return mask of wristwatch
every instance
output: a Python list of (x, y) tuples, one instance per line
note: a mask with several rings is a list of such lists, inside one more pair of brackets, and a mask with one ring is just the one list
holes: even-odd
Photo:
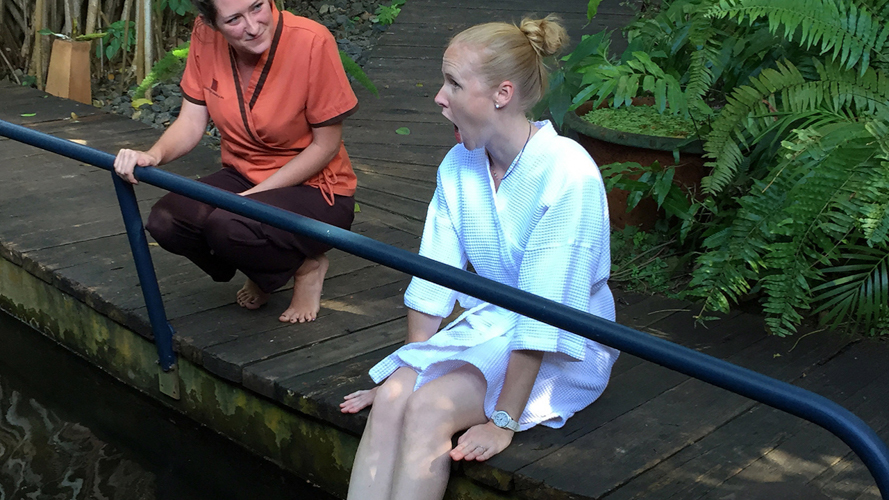
[(519, 423), (511, 418), (507, 412), (500, 410), (494, 412), (491, 419), (494, 424), (498, 427), (508, 429), (517, 432), (519, 429)]

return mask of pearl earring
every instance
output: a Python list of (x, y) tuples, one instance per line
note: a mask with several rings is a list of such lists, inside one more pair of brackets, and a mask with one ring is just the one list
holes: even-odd
[(501, 108), (500, 104), (495, 103), (495, 109), (499, 109)]

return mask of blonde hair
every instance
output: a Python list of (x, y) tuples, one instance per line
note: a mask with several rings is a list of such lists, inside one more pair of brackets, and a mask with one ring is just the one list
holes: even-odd
[(479, 71), (481, 79), (491, 86), (497, 85), (504, 81), (511, 81), (516, 87), (522, 110), (528, 112), (543, 96), (548, 85), (547, 70), (543, 58), (557, 54), (562, 47), (568, 43), (568, 35), (559, 18), (551, 14), (542, 19), (523, 18), (519, 27), (513, 24), (498, 22), (476, 25), (458, 34), (450, 41), (449, 46), (464, 45), (481, 49), (478, 54)]

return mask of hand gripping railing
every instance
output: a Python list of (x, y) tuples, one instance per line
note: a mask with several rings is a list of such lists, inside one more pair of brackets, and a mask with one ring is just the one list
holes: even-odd
[[(860, 457), (872, 474), (884, 499), (889, 500), (889, 448), (869, 426), (848, 410), (820, 395), (710, 356), (537, 296), (342, 229), (307, 218), (155, 168), (136, 168), (135, 175), (139, 180), (261, 222), (310, 237), (352, 254), (447, 287), (609, 346), (763, 403), (815, 423), (839, 437)], [(165, 316), (132, 186), (120, 180), (113, 172), (113, 155), (0, 120), (0, 135), (112, 171), (146, 301), (162, 367), (166, 370), (175, 362), (171, 339), (172, 331)]]

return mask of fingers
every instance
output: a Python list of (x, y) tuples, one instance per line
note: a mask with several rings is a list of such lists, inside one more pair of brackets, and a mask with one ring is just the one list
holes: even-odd
[(450, 453), (451, 458), (456, 461), (462, 460), (471, 461), (483, 461), (488, 459), (495, 455), (500, 450), (496, 451), (492, 446), (488, 446), (473, 441), (457, 445)]
[(144, 152), (126, 149), (121, 149), (116, 156), (114, 163), (114, 167), (115, 173), (123, 179), (132, 184), (139, 184), (133, 173), (135, 166), (151, 166), (156, 165), (157, 161), (150, 155)]
[(491, 422), (471, 427), (462, 435), (458, 439), (458, 445), (450, 451), (450, 456), (453, 460), (480, 461), (488, 460), (508, 447), (512, 439), (513, 432), (509, 430), (495, 427)]
[(344, 413), (356, 413), (367, 407), (372, 405), (375, 397), (376, 388), (368, 390), (360, 390), (352, 393), (344, 397), (345, 401), (340, 404), (341, 412)]

